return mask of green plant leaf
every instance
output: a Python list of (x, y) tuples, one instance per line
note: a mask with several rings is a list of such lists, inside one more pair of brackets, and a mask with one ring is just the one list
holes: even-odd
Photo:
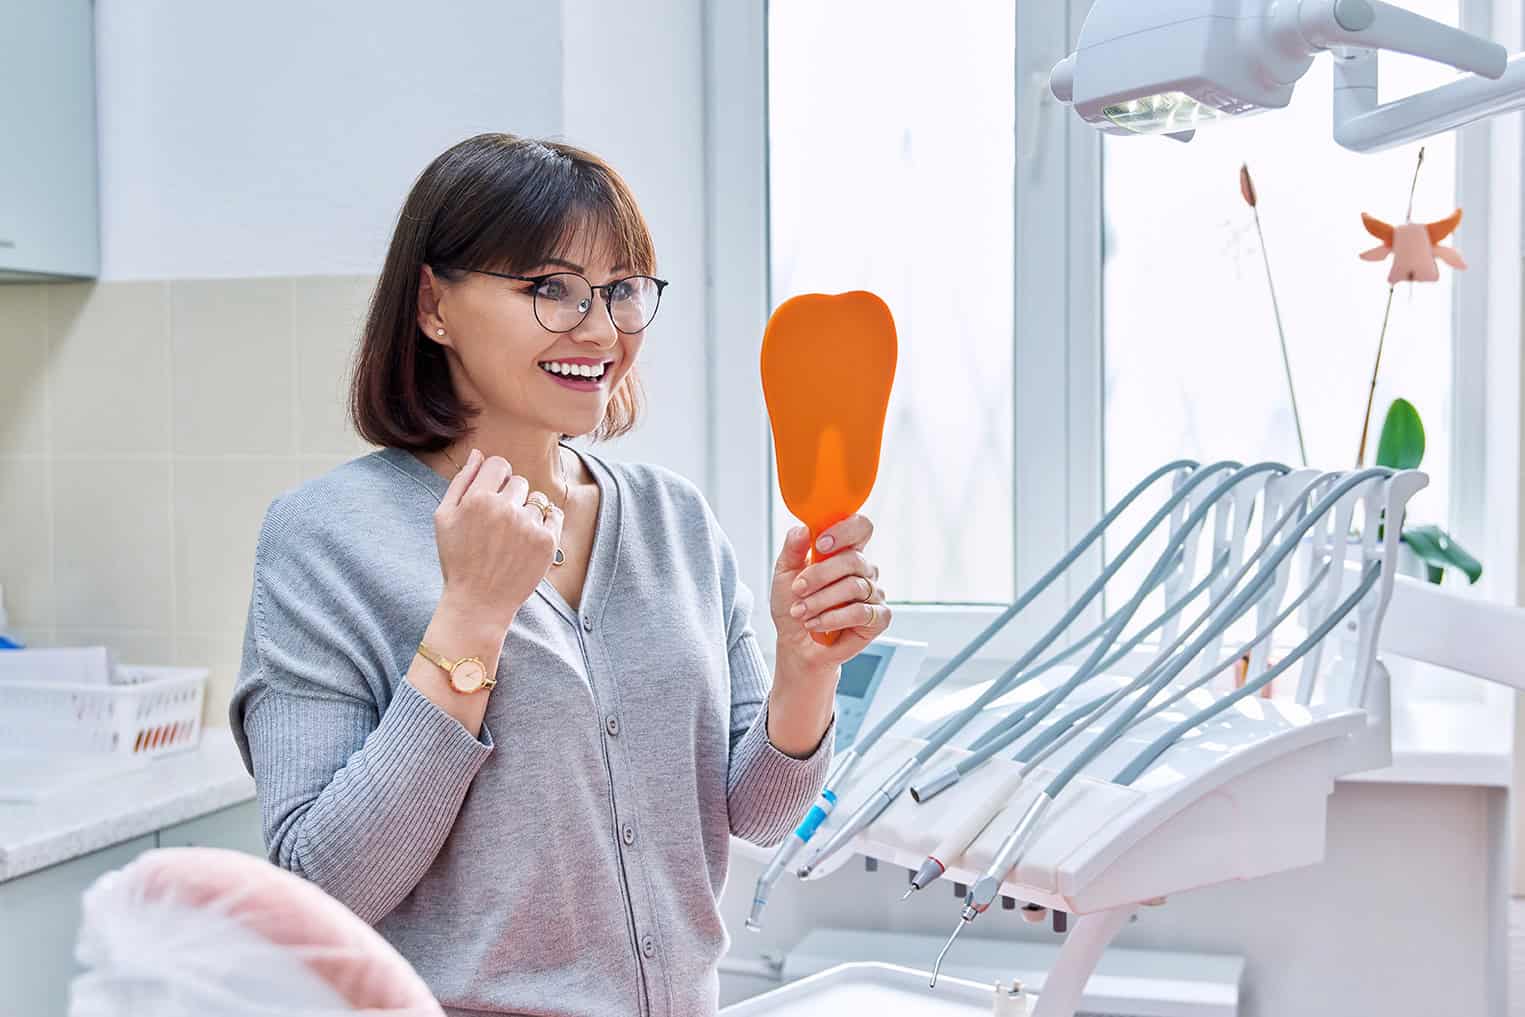
[[(1479, 561), (1453, 540), (1436, 525), (1405, 528), (1401, 539), (1432, 569), (1448, 567), (1455, 567), (1467, 575), (1470, 583), (1476, 583), (1482, 574), (1482, 567)], [(1432, 570), (1431, 581), (1435, 583), (1438, 579)]]
[(1376, 457), (1376, 464), (1394, 469), (1414, 469), (1420, 465), (1425, 449), (1425, 437), (1422, 423), (1415, 407), (1405, 399), (1397, 398), (1389, 407), (1380, 435)]

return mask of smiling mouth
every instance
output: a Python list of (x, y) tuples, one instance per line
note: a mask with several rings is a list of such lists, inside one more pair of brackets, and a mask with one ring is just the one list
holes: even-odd
[(592, 363), (586, 362), (546, 361), (539, 363), (539, 367), (545, 372), (558, 379), (595, 383), (600, 382), (613, 362), (609, 361)]

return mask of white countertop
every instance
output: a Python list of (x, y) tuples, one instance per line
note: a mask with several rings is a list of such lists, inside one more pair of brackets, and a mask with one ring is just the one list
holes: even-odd
[(226, 727), (206, 727), (198, 749), (153, 760), (149, 765), (61, 791), (37, 803), (0, 802), (0, 882), (148, 833), (253, 799), (255, 789)]
[(1394, 702), (1392, 718), (1392, 765), (1382, 769), (1341, 777), (1341, 781), (1412, 784), (1459, 785), (1508, 789), (1512, 777), (1513, 711), (1482, 702), (1432, 700), (1415, 702)]

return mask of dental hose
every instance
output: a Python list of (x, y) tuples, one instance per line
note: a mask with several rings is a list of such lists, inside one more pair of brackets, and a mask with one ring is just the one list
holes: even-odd
[[(1146, 685), (1154, 673), (1171, 660), (1171, 656), (1212, 614), (1213, 604), (1166, 647), (1134, 681), (1110, 693), (1095, 698), (1063, 716), (1018, 753), (1014, 760), (1023, 764), (1002, 786), (997, 796), (983, 800), (938, 844), (913, 875), (903, 900), (940, 878), (947, 868), (943, 859), (959, 857), (999, 813), (1032, 770), (1066, 745), (1122, 699)], [(1315, 591), (1329, 568), (1327, 561), (1308, 582), (1307, 587), (1249, 642), (1184, 691), (1138, 719), (1129, 728), (1138, 726), (1223, 670), (1261, 640), (1266, 638)], [(920, 804), (953, 784), (1031, 728), (1025, 726), (985, 752), (979, 752), (909, 790)], [(1169, 609), (1098, 667), (1103, 672), (1197, 596), (1215, 579), (1228, 559), (1224, 551), (1204, 579), (1180, 597), (1173, 609)], [(1290, 503), (1286, 516), (1275, 523), (1271, 536), (1293, 517), (1293, 506), (1318, 484), (1310, 484)], [(1275, 571), (1262, 573), (1249, 587), (1257, 596), (1274, 581)], [(1236, 579), (1241, 578), (1270, 545), (1265, 542), (1243, 564)]]
[[(911, 786), (910, 793), (918, 803), (924, 802), (951, 786), (1029, 732), (1046, 716), (1050, 697), (1046, 695), (1037, 699), (992, 729), (997, 734), (982, 745), (976, 742), (970, 755)], [(1131, 683), (1091, 701), (1062, 718), (1033, 743), (1039, 748), (1060, 734), (1069, 723), (1096, 712), (1099, 706), (1102, 715), (1119, 699), (1147, 684), (1152, 677), (1210, 616), (1214, 605), (1209, 605), (1208, 609), (1183, 630)], [(1110, 667), (1127, 656), (1146, 638), (1164, 624), (1212, 582), (1229, 558), (1224, 551), (1208, 576), (1178, 601), (1173, 610), (1168, 610), (1098, 664), (1086, 680), (1101, 676)]]
[(1129, 786), (1167, 749), (1184, 734), (1206, 722), (1236, 703), (1252, 695), (1287, 670), (1319, 642), (1354, 609), (1380, 578), (1381, 564), (1374, 562), (1367, 567), (1360, 583), (1333, 613), (1312, 630), (1295, 651), (1261, 676), (1217, 700), (1173, 726), (1153, 741), (1119, 772), (1114, 782)]
[[(1058, 639), (1158, 525), (1196, 488), (1217, 472), (1236, 469), (1240, 464), (1225, 461), (1198, 468), (1154, 515), (1059, 620), (977, 698), (960, 712), (918, 751), (899, 766), (842, 826), (833, 831), (826, 844), (798, 869), (799, 878), (807, 878), (821, 862), (839, 850), (882, 814), (909, 784), (917, 770), (988, 704), (1025, 680), (1023, 673), (1040, 653)], [(1204, 517), (1218, 493), (1248, 475), (1270, 469), (1287, 470), (1283, 465), (1270, 463), (1236, 470), (1235, 475), (1193, 514), (1144, 583), (1149, 590), (1175, 561), (1175, 554), (1185, 537)], [(1108, 651), (1148, 590), (1142, 587), (1112, 625), (1074, 677), (1062, 687), (1070, 691)], [(1115, 518), (1116, 508), (1071, 553), (1080, 550)]]
[[(881, 737), (908, 712), (998, 634), (1015, 616), (1053, 584), (1104, 532), (1135, 501), (1160, 479), (1182, 470), (1196, 470), (1200, 463), (1182, 458), (1159, 467), (1134, 486), (1091, 530), (1010, 606), (936, 672), (916, 686), (875, 725), (859, 737), (852, 748), (833, 769), (819, 797), (788, 839), (778, 849), (756, 884), (747, 927), (757, 932), (773, 885), (835, 807), (840, 790), (844, 788), (856, 765)], [(957, 714), (931, 737), (945, 743), (963, 726)]]
[[(1233, 598), (1216, 623), (1179, 657), (1180, 663), (1166, 671), (1052, 780), (1026, 811), (998, 850), (995, 860), (969, 892), (960, 923), (937, 958), (932, 980), (935, 985), (937, 970), (962, 929), (990, 906), (1007, 874), (1014, 867), (1054, 799), (1131, 724), (1147, 703), (1217, 635), (1248, 608), (1266, 579), (1295, 548), (1304, 534), (1349, 490), (1374, 478), (1393, 475), (1386, 467), (1356, 471), (1342, 479), (1281, 542), (1260, 573), (1241, 593)], [(1154, 741), (1119, 773), (1116, 783), (1129, 784), (1184, 733), (1256, 691), (1289, 668), (1329, 633), (1375, 584), (1381, 569), (1374, 563), (1355, 592), (1305, 638), (1295, 651), (1260, 677), (1176, 725)], [(1246, 565), (1246, 570), (1275, 539), (1277, 534), (1291, 515), (1290, 511), (1275, 527)], [(1244, 576), (1235, 576), (1230, 588)]]
[[(944, 859), (960, 857), (1007, 804), (1031, 772), (1085, 730), (1088, 725), (1107, 713), (1116, 703), (1139, 688), (1147, 678), (1147, 670), (1139, 679), (1109, 694), (1096, 697), (1062, 717), (1016, 754), (1015, 761), (1023, 765), (1003, 778), (996, 791), (967, 812), (922, 863), (911, 879), (902, 901), (939, 879), (946, 870)], [(1272, 631), (1308, 598), (1328, 570), (1327, 562), (1301, 594), (1280, 613), (1266, 628), (1231, 657), (1226, 658), (1197, 683), (1139, 718), (1131, 727), (1137, 727), (1231, 664)], [(935, 787), (929, 793), (914, 785), (910, 791), (920, 804), (954, 781)], [(979, 764), (974, 763), (959, 772), (960, 778)], [(1183, 601), (1195, 595), (1187, 594)]]
[[(1067, 647), (1034, 666), (1021, 677), (1022, 683), (1041, 676), (1071, 657), (1106, 633), (1113, 617), (1109, 616)], [(1126, 645), (1129, 652), (1151, 633), (1166, 623), (1170, 617), (1201, 592), (1228, 559), (1225, 551), (1210, 576), (1181, 597)], [(970, 751), (977, 751), (1018, 723), (1026, 716), (1025, 710), (1031, 709), (1034, 704), (1030, 703), (1015, 709), (972, 741), (969, 746)], [(1102, 667), (1109, 666), (1120, 655), (1114, 654)], [(1177, 555), (1178, 564), (1182, 555)]]

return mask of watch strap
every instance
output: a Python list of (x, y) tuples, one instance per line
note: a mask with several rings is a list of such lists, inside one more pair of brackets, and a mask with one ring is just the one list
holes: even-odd
[(455, 664), (421, 641), (418, 646), (417, 652), (427, 660), (439, 666), (448, 672), (452, 670)]

